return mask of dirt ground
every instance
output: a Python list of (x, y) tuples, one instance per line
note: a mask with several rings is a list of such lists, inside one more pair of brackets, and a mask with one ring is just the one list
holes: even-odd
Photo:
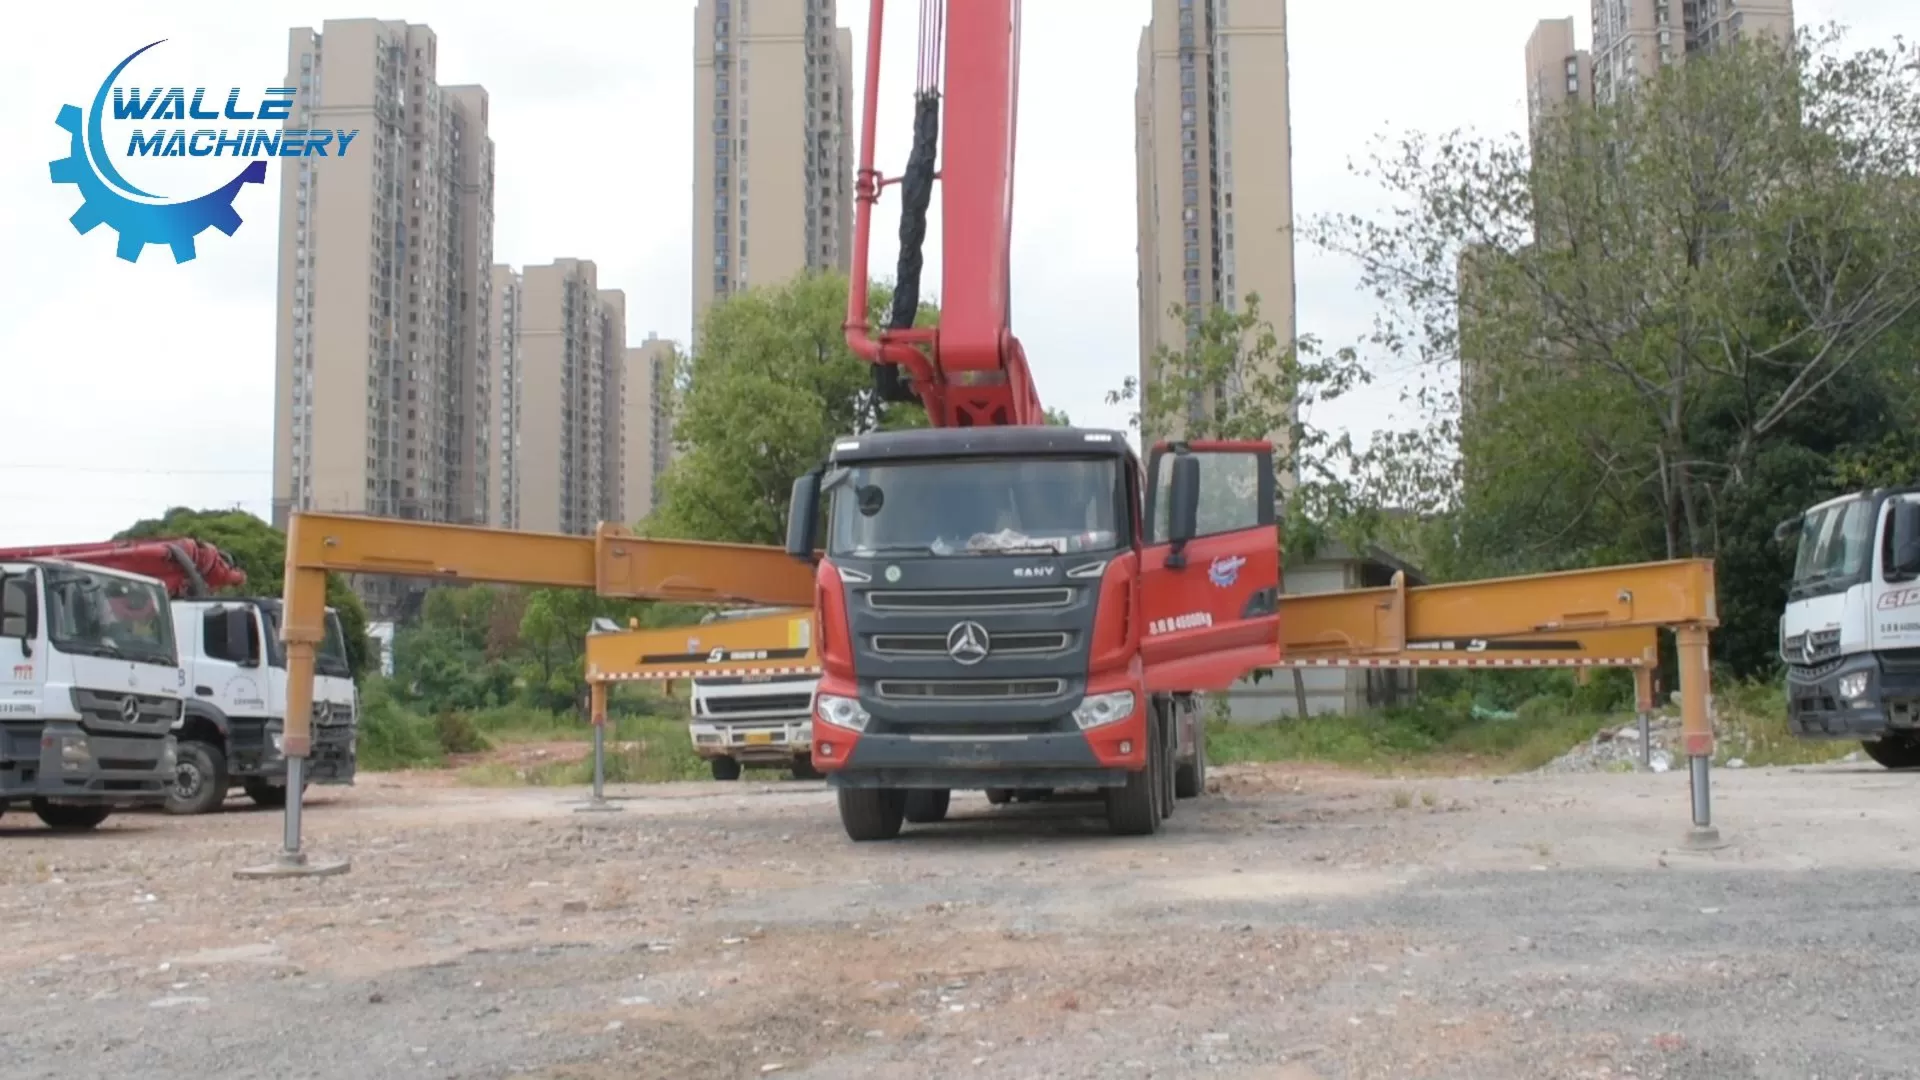
[(823, 785), (752, 780), (615, 790), (621, 812), (580, 814), (578, 790), (467, 790), (404, 776), (368, 776), (353, 788), (311, 789), (306, 840), (315, 857), (349, 856), (348, 875), (297, 881), (236, 881), (232, 872), (271, 856), (282, 819), (239, 798), (210, 818), (118, 815), (94, 835), (56, 836), (18, 812), (0, 821), (0, 1077), (476, 1077), (604, 1078), (859, 1077), (1585, 1078), (1910, 1077), (1920, 1071), (1920, 903), (1918, 777), (1852, 765), (1716, 773), (1717, 814), (1731, 846), (1712, 853), (1685, 852), (1686, 780), (1682, 774), (1384, 780), (1289, 766), (1218, 768), (1214, 793), (1182, 804), (1160, 837), (1113, 839), (1084, 802), (990, 807), (977, 793), (955, 797), (953, 820), (880, 845), (846, 842)]

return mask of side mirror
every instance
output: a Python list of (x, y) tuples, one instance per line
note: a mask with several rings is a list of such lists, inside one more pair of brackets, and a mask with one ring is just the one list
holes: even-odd
[(1902, 501), (1894, 504), (1890, 517), (1890, 549), (1891, 559), (1886, 569), (1888, 574), (1909, 577), (1920, 575), (1920, 503)]
[(819, 505), (822, 474), (818, 469), (808, 472), (794, 481), (791, 491), (786, 548), (788, 554), (797, 559), (812, 562), (818, 530)]
[(227, 609), (224, 613), (224, 634), (227, 655), (239, 658), (242, 666), (257, 666), (260, 659), (260, 643), (254, 634), (254, 620), (252, 611), (243, 607)]
[(1174, 552), (1178, 552), (1198, 534), (1198, 507), (1201, 483), (1199, 459), (1192, 454), (1180, 453), (1173, 458), (1169, 498), (1168, 539)]

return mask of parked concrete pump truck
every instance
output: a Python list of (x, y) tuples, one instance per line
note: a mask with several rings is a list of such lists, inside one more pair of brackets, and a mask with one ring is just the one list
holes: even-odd
[(68, 831), (96, 828), (116, 810), (161, 806), (175, 767), (172, 729), (181, 715), (184, 683), (165, 585), (155, 577), (122, 568), (92, 565), (26, 549), (0, 550), (0, 810), (28, 805), (47, 826)]
[(1794, 734), (1810, 739), (1859, 740), (1868, 755), (1886, 768), (1920, 768), (1920, 488), (1881, 488), (1850, 493), (1821, 503), (1778, 526), (1777, 539), (1796, 539), (1795, 561), (1779, 631), (1779, 652), (1787, 671), (1788, 723)]
[[(218, 546), (182, 537), (3, 550), (0, 556), (53, 557), (94, 567), (140, 573), (159, 583), (169, 599), (171, 639), (178, 652), (178, 687), (183, 706), (172, 725), (175, 753), (163, 808), (174, 814), (198, 814), (220, 809), (232, 788), (242, 789), (258, 805), (273, 807), (285, 803), (285, 763), (282, 747), (287, 685), (286, 654), (279, 640), (280, 597), (211, 597), (213, 591), (243, 587), (248, 578)], [(315, 729), (320, 732), (309, 780), (327, 784), (351, 783), (354, 775), (357, 701), (337, 612), (326, 610), (326, 633), (317, 652), (312, 710)]]
[[(772, 674), (717, 675), (690, 680), (690, 735), (696, 753), (708, 762), (714, 780), (738, 780), (745, 766), (786, 767), (795, 779), (816, 780), (821, 776), (811, 763), (811, 720), (818, 679), (808, 675)], [(749, 608), (718, 612), (702, 619), (702, 625), (760, 616), (777, 609)]]

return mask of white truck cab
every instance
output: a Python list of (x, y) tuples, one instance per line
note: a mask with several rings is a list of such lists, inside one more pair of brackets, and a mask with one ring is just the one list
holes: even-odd
[[(814, 675), (721, 677), (691, 680), (691, 736), (696, 753), (708, 761), (715, 780), (737, 780), (746, 765), (786, 767), (796, 779), (818, 779), (821, 774), (813, 768), (811, 754), (811, 720), (818, 676)], [(765, 615), (777, 608), (748, 608), (709, 615), (703, 622)]]
[(1779, 632), (1779, 653), (1787, 669), (1789, 729), (1803, 738), (1859, 739), (1868, 755), (1888, 768), (1920, 767), (1920, 488), (1873, 489), (1829, 500), (1780, 525), (1776, 538), (1797, 537), (1795, 562)]
[(92, 829), (117, 809), (160, 805), (174, 769), (174, 744), (169, 732), (181, 713), (185, 675), (180, 667), (166, 587), (154, 578), (63, 560), (0, 561), (0, 814), (10, 805), (28, 804), (48, 826), (64, 829)]
[[(186, 704), (176, 735), (179, 764), (166, 809), (187, 815), (218, 810), (233, 787), (240, 787), (258, 806), (284, 806), (286, 761), (281, 744), (285, 721), (287, 678), (285, 650), (279, 639), (281, 600), (264, 598), (175, 600), (174, 624), (185, 672)], [(316, 655), (308, 781), (323, 784), (351, 784), (356, 771), (357, 697), (337, 612), (328, 608), (325, 636)]]

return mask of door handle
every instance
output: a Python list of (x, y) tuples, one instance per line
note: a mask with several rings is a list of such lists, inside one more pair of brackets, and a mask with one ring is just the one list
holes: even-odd
[(195, 690), (196, 694), (203, 697), (212, 697), (214, 692), (211, 687), (202, 685), (196, 685)]

